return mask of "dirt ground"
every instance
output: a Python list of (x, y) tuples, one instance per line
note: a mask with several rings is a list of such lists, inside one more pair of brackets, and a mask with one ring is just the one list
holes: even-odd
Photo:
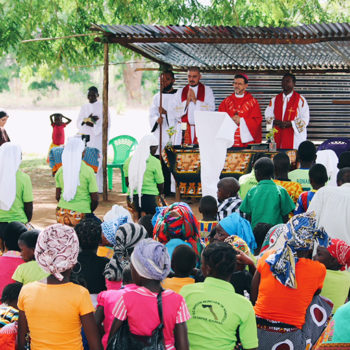
[[(55, 181), (51, 174), (51, 170), (47, 165), (42, 167), (34, 168), (26, 168), (22, 170), (30, 175), (33, 187), (34, 207), (32, 222), (34, 226), (41, 229), (51, 224), (56, 223), (55, 210), (57, 206), (57, 202), (55, 199)], [(108, 192), (108, 201), (103, 201), (101, 194), (99, 205), (95, 212), (95, 213), (101, 220), (108, 210), (109, 211), (114, 204), (125, 206), (126, 200), (126, 194), (121, 193), (121, 178), (119, 170), (114, 170), (113, 185), (113, 190)], [(198, 205), (198, 201), (193, 201), (195, 202), (190, 204), (195, 214), (199, 219)], [(175, 201), (174, 197), (166, 198), (166, 200), (169, 204)]]

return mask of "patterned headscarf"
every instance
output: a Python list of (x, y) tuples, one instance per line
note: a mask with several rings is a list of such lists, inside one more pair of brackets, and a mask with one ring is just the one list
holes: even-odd
[(288, 229), (287, 236), (288, 234), (288, 239), (285, 243), (283, 248), (278, 250), (267, 258), (266, 261), (270, 266), (272, 272), (279, 282), (286, 286), (293, 288), (297, 288), (295, 272), (296, 263), (298, 262), (297, 251), (304, 250), (312, 250), (315, 242), (324, 247), (328, 247), (329, 243), (329, 237), (323, 228), (317, 228), (315, 216), (315, 212), (308, 212), (292, 217), (286, 225)]
[(153, 231), (154, 239), (164, 244), (165, 244), (170, 240), (174, 238), (178, 238), (188, 242), (191, 244), (197, 255), (199, 255), (200, 236), (199, 231), (199, 224), (190, 207), (186, 203), (180, 202), (178, 203), (174, 203), (162, 211), (159, 216)]
[(129, 222), (129, 218), (127, 216), (123, 216), (111, 221), (106, 221), (101, 224), (102, 232), (107, 241), (113, 245), (117, 244), (116, 239), (116, 233), (119, 227)]
[(250, 255), (250, 250), (246, 242), (238, 236), (234, 235), (232, 235), (225, 239), (225, 242), (229, 244), (238, 252), (240, 252), (240, 251), (248, 255)]
[(122, 273), (125, 267), (129, 264), (130, 260), (131, 249), (135, 247), (136, 244), (147, 237), (147, 233), (146, 229), (142, 226), (138, 224), (131, 223), (127, 223), (121, 226), (120, 226), (116, 233), (115, 237), (116, 243), (114, 246), (114, 252), (113, 256), (107, 264), (104, 271), (104, 275), (108, 280), (113, 281), (120, 281), (122, 278)]
[(143, 240), (138, 244), (137, 244), (131, 256), (131, 262), (133, 266), (139, 275), (145, 278), (160, 281), (165, 279), (168, 275), (170, 271), (171, 261), (167, 249), (164, 245), (150, 238)]
[(71, 268), (76, 264), (79, 251), (79, 240), (73, 228), (62, 224), (54, 224), (46, 228), (39, 234), (35, 250), (35, 258), (39, 265), (47, 272), (55, 276), (58, 280), (62, 281), (63, 277), (61, 273)]
[(285, 243), (288, 239), (288, 230), (289, 232), (287, 225), (283, 224), (278, 224), (274, 226), (267, 232), (267, 233), (264, 239), (259, 255), (262, 256), (264, 252), (268, 249), (271, 250), (271, 249), (276, 250), (283, 248)]
[(345, 267), (349, 267), (350, 265), (350, 245), (349, 245), (345, 242), (339, 239), (332, 239), (330, 245), (327, 249), (331, 256), (337, 259), (337, 260), (341, 266), (341, 270), (345, 270)]
[(243, 218), (237, 213), (233, 213), (219, 221), (219, 225), (225, 230), (228, 235), (236, 235), (243, 239), (248, 245), (251, 251), (255, 250), (257, 246), (255, 238), (250, 224), (247, 220)]

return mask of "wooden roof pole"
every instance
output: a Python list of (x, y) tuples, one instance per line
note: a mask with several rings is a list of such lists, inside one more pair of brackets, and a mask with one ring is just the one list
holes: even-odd
[(104, 42), (104, 59), (103, 82), (103, 132), (102, 136), (103, 138), (102, 151), (103, 181), (103, 200), (106, 201), (108, 200), (107, 185), (107, 160), (108, 138), (108, 100), (109, 78), (109, 44)]

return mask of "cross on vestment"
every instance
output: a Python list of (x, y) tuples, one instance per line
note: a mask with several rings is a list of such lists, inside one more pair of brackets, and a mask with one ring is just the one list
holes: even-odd
[(295, 110), (296, 109), (291, 108), (289, 109), (285, 112), (289, 112), (287, 117), (286, 120), (289, 121), (290, 121), (290, 118), (293, 112), (294, 114)]

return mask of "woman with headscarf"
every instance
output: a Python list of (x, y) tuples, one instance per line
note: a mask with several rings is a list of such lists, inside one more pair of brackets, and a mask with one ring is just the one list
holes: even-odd
[(9, 142), (7, 142), (0, 146), (0, 235), (5, 229), (8, 223), (16, 221), (26, 224), (31, 221), (33, 210), (33, 203), (32, 184), (29, 175), (22, 172), (19, 168), (21, 161), (21, 150), (19, 146)]
[(120, 226), (116, 231), (115, 236), (113, 240), (114, 244), (114, 252), (113, 256), (107, 264), (104, 271), (104, 275), (107, 281), (106, 280), (107, 289), (119, 289), (121, 285), (122, 277), (122, 273), (124, 268), (129, 265), (130, 261), (130, 257), (136, 244), (147, 237), (147, 233), (146, 229), (142, 226), (138, 224), (131, 223), (127, 223)]
[(156, 196), (163, 193), (164, 185), (164, 177), (162, 171), (160, 160), (154, 157), (159, 143), (152, 133), (143, 137), (137, 147), (133, 155), (127, 159), (123, 167), (126, 183), (129, 188), (130, 200), (138, 215), (137, 219), (139, 219), (142, 214), (155, 214), (157, 205), (156, 200)]
[[(160, 324), (160, 318), (157, 305), (158, 294), (161, 300), (161, 304), (164, 328), (162, 330), (166, 350), (189, 350), (186, 322), (190, 316), (184, 298), (178, 294), (170, 290), (163, 291), (160, 283), (169, 275), (171, 262), (166, 248), (162, 244), (151, 239), (146, 239), (139, 242), (136, 246), (131, 256), (131, 270), (133, 282), (139, 287), (136, 289), (127, 291), (120, 297), (115, 306), (113, 313), (115, 318), (111, 327), (109, 339), (111, 340), (122, 325), (125, 320), (128, 323), (130, 331), (134, 335), (150, 337), (152, 333)], [(145, 323), (145, 315), (148, 319)]]
[(10, 142), (10, 139), (4, 127), (9, 117), (6, 112), (2, 111), (0, 111), (0, 147), (3, 143), (8, 142)]
[(199, 224), (190, 207), (185, 202), (177, 202), (167, 207), (159, 213), (153, 232), (154, 236), (154, 239), (166, 245), (171, 258), (173, 250), (179, 245), (188, 244), (193, 248), (198, 258), (202, 250), (202, 246), (200, 242)]
[(82, 350), (81, 326), (85, 333), (91, 350), (102, 350), (100, 339), (93, 315), (94, 309), (87, 289), (83, 287), (70, 282), (70, 276), (73, 268), (77, 262), (79, 250), (79, 241), (73, 228), (59, 224), (55, 224), (46, 228), (40, 233), (35, 250), (35, 257), (40, 267), (51, 275), (39, 282), (29, 283), (22, 288), (18, 302), (19, 313), (18, 330), (18, 350), (26, 350), (26, 335), (30, 331), (30, 346), (32, 350), (39, 349), (54, 350), (59, 349)]
[(62, 155), (62, 166), (57, 172), (55, 176), (56, 186), (56, 200), (59, 202), (56, 210), (56, 218), (58, 223), (73, 226), (77, 225), (86, 215), (91, 213), (98, 207), (98, 189), (95, 174), (91, 167), (85, 164), (82, 160), (84, 149), (84, 143), (80, 137), (73, 137), (68, 140)]
[(243, 239), (247, 244), (250, 250), (254, 251), (257, 246), (253, 232), (250, 224), (247, 220), (243, 218), (237, 213), (233, 213), (218, 222), (220, 223), (216, 227), (216, 235), (214, 236), (214, 240), (219, 241), (223, 241), (230, 236), (235, 235)]
[(339, 307), (345, 303), (348, 298), (350, 287), (350, 274), (346, 269), (350, 267), (350, 245), (339, 239), (331, 239), (330, 247), (326, 248), (321, 246), (317, 247), (317, 252), (313, 259), (325, 265), (327, 271), (321, 295), (331, 300), (334, 304), (333, 313), (335, 313)]
[(251, 299), (255, 306), (258, 327), (259, 349), (268, 349), (275, 348), (279, 345), (287, 346), (291, 349), (304, 349), (312, 346), (324, 329), (332, 308), (332, 303), (327, 302), (318, 295), (322, 288), (326, 273), (325, 265), (312, 260), (312, 253), (315, 243), (327, 247), (329, 243), (328, 234), (321, 228), (317, 228), (316, 221), (314, 213), (305, 213), (292, 217), (286, 225), (288, 229), (287, 235), (288, 239), (285, 243), (283, 248), (278, 250), (269, 250), (259, 259), (256, 272), (252, 282)]

